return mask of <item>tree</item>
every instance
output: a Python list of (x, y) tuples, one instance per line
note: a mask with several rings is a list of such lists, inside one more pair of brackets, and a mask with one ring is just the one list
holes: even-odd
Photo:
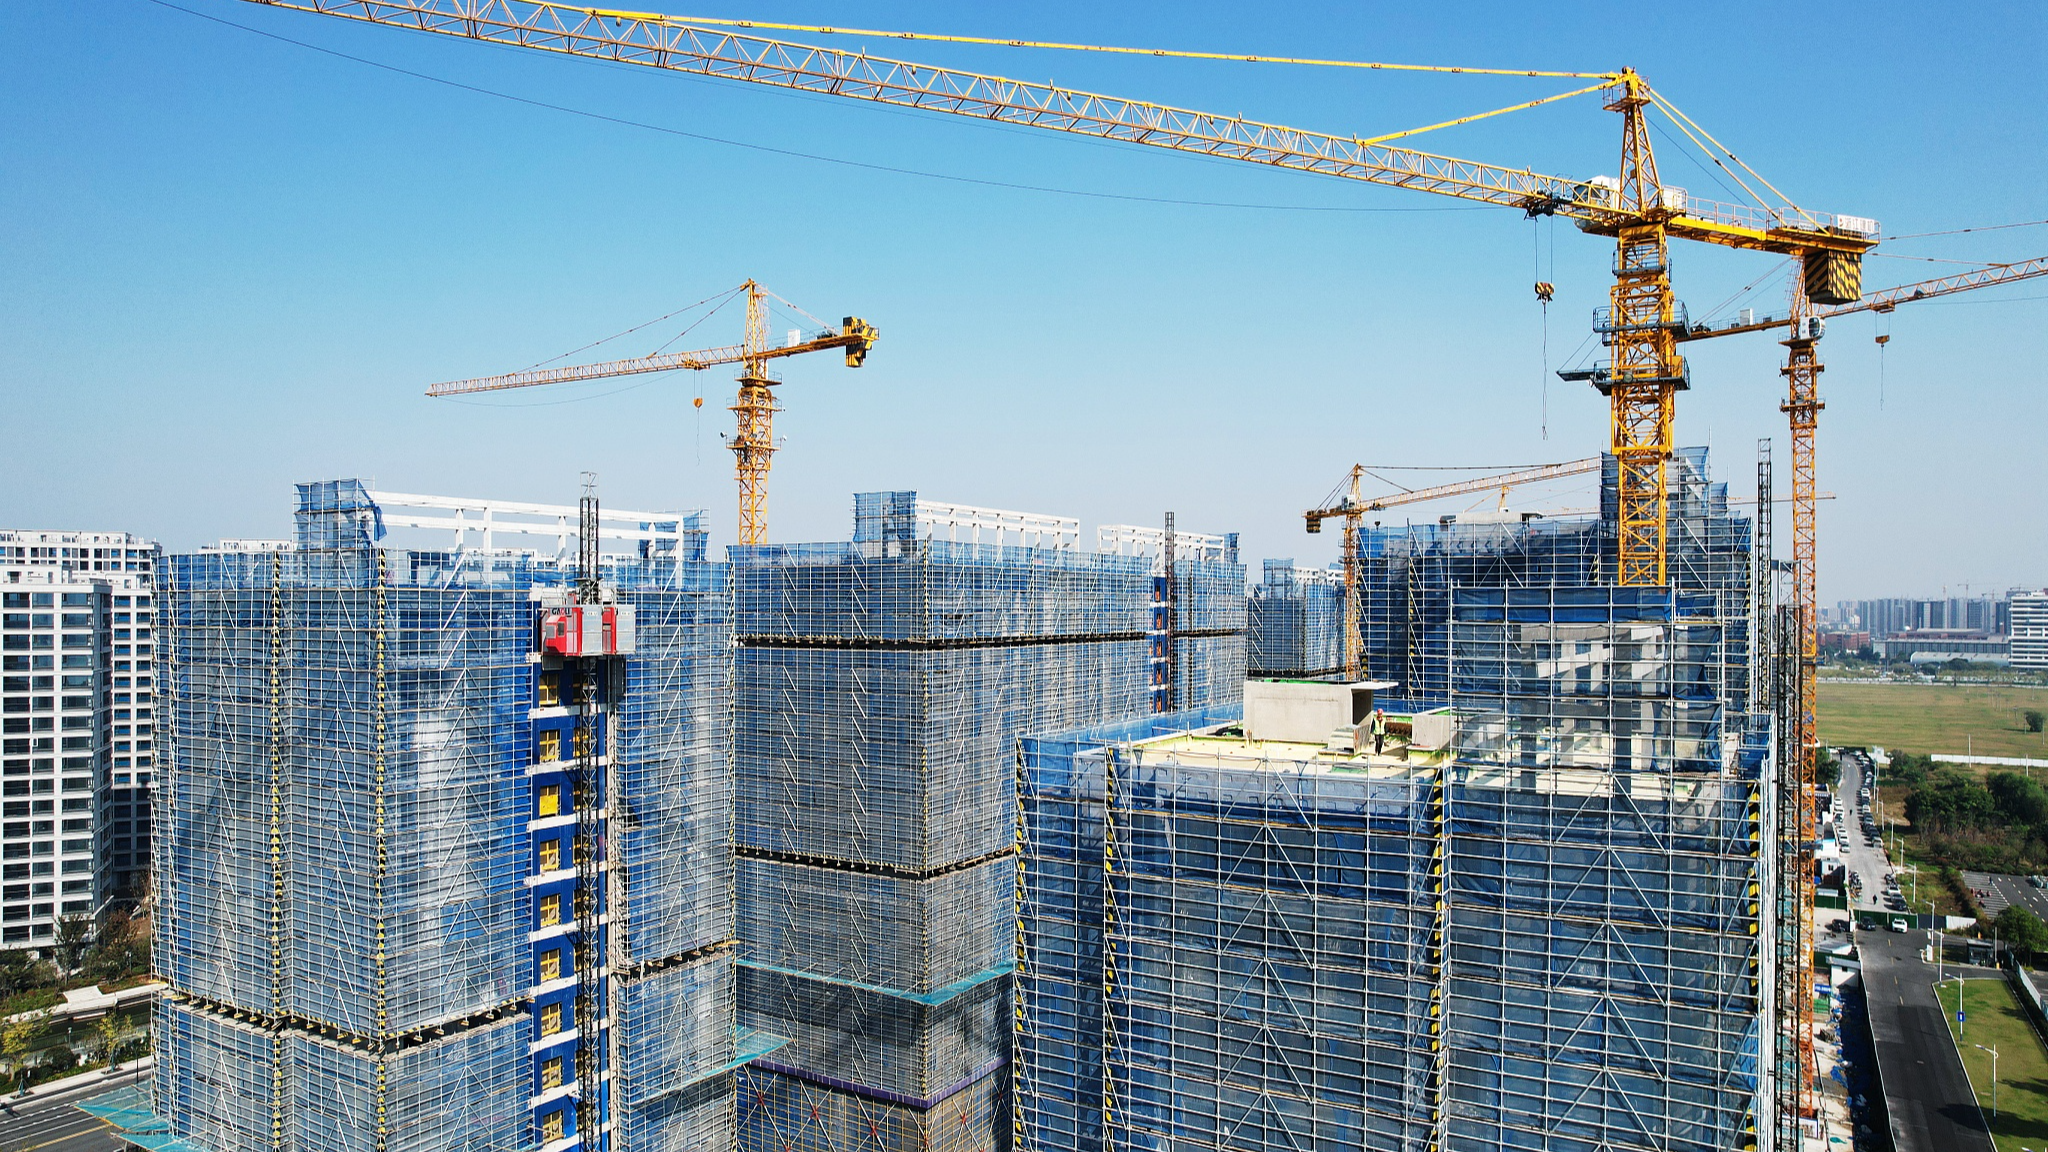
[(2016, 773), (2000, 772), (1991, 774), (1986, 780), (1986, 787), (1993, 797), (1997, 813), (2005, 825), (2032, 826), (2048, 820), (2048, 792), (2030, 778)]
[(95, 1025), (95, 1041), (101, 1057), (110, 1068), (114, 1067), (116, 1051), (119, 1043), (122, 1024), (121, 1019), (117, 1013), (109, 1011)]
[(95, 944), (85, 958), (82, 966), (84, 975), (98, 982), (110, 982), (149, 971), (150, 963), (150, 942), (146, 922), (131, 917), (126, 911), (116, 911), (110, 914)]
[(0, 952), (0, 998), (35, 989), (55, 985), (60, 978), (52, 966), (26, 950), (10, 949)]
[(5, 1054), (14, 1070), (18, 1071), (26, 1067), (28, 1055), (42, 1046), (47, 1034), (47, 1022), (45, 1018), (37, 1016), (29, 1019), (10, 1023), (0, 1029), (0, 1052)]
[(2048, 925), (2025, 907), (2015, 904), (2002, 911), (1995, 922), (2000, 940), (2013, 949), (2017, 954), (2030, 959), (2034, 954), (2048, 949)]
[(1997, 805), (1990, 791), (1970, 777), (1952, 769), (1946, 769), (1929, 778), (1925, 784), (1913, 790), (1906, 799), (1906, 815), (1916, 830), (1943, 832), (1976, 829), (1996, 820)]
[(2048, 715), (2040, 710), (2029, 709), (2023, 712), (2023, 717), (2027, 731), (2034, 733), (2041, 733), (2044, 729), (2044, 724), (2048, 724)]
[(93, 923), (88, 916), (74, 914), (62, 917), (58, 922), (55, 945), (58, 961), (63, 970), (69, 972), (77, 971), (93, 942)]

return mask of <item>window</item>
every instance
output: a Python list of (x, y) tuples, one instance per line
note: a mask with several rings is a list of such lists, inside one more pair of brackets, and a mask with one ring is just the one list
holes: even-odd
[(92, 603), (92, 593), (76, 593), (63, 593), (62, 601), (63, 607), (90, 607)]
[(561, 735), (558, 729), (547, 729), (538, 733), (539, 762), (551, 762), (559, 760), (561, 756)]
[(563, 954), (560, 948), (545, 950), (541, 955), (539, 966), (540, 977), (543, 982), (550, 981), (560, 978), (562, 971), (562, 964)]
[(562, 786), (558, 784), (543, 785), (538, 791), (538, 816), (547, 817), (561, 814)]
[(540, 871), (545, 872), (551, 872), (559, 870), (561, 866), (561, 839), (550, 839), (541, 842), (539, 850)]
[(547, 708), (559, 706), (560, 702), (559, 683), (555, 677), (549, 676), (542, 676), (539, 680), (537, 692), (537, 702), (539, 707)]
[(549, 1058), (543, 1062), (541, 1076), (541, 1086), (544, 1090), (560, 1087), (563, 1082), (564, 1059), (559, 1056)]
[(563, 1011), (562, 1004), (558, 1002), (541, 1006), (540, 1019), (541, 1032), (543, 1036), (556, 1034), (562, 1031)]
[(92, 623), (90, 613), (64, 613), (62, 619), (64, 628), (90, 628)]
[(566, 1109), (557, 1109), (543, 1115), (541, 1124), (543, 1143), (551, 1143), (564, 1139), (566, 1134), (565, 1123)]
[(540, 905), (540, 922), (542, 926), (553, 926), (561, 923), (561, 910), (562, 899), (560, 894), (550, 894), (542, 897)]

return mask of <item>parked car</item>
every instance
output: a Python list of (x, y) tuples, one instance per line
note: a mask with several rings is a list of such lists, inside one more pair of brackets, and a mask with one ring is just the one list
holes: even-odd
[(1888, 925), (1889, 931), (1902, 933), (1909, 930), (1909, 924), (1907, 918), (1903, 916), (1892, 916)]

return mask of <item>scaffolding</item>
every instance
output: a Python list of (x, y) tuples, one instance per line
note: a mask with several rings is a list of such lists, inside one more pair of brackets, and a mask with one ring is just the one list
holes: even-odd
[[(535, 653), (537, 597), (560, 594), (577, 572), (556, 553), (467, 547), (466, 534), (522, 531), (487, 502), (392, 496), (340, 480), (300, 486), (296, 546), (171, 557), (162, 597), (170, 755), (159, 778), (157, 964), (172, 986), (158, 1018), (155, 1106), (168, 1132), (212, 1152), (246, 1149), (521, 1149), (541, 1142), (534, 1102), (599, 1088), (551, 1084), (531, 1042), (554, 975), (537, 969), (538, 906), (563, 865), (543, 853), (542, 836), (561, 836), (535, 787), (538, 733), (566, 722)], [(695, 1127), (730, 1134), (733, 1055), (726, 574), (706, 560), (698, 518), (615, 512), (604, 538), (630, 540), (636, 551), (602, 558), (604, 585), (637, 610), (641, 648), (604, 692), (608, 724), (591, 741), (610, 782), (605, 853), (607, 954), (602, 979), (621, 985), (613, 1040), (621, 1108), (691, 1096)], [(457, 513), (455, 550), (402, 549), (382, 543), (386, 527), (449, 527), (394, 507), (398, 501)], [(540, 535), (559, 534), (563, 510), (540, 509)], [(627, 1115), (614, 1145), (632, 1147)]]
[[(1453, 588), (1603, 587), (1615, 562), (1615, 462), (1609, 455), (1602, 462), (1601, 514), (1599, 518), (1513, 520), (1444, 518), (1440, 523), (1364, 528), (1359, 533), (1361, 640), (1371, 674), (1400, 682), (1404, 696), (1416, 702), (1446, 702), (1449, 696)], [(1731, 589), (1743, 587), (1748, 563), (1750, 531), (1748, 519), (1730, 513), (1725, 484), (1709, 480), (1705, 448), (1674, 451), (1667, 473), (1669, 586), (1682, 589)], [(1747, 616), (1739, 613), (1725, 618), (1730, 629), (1746, 629)]]
[(1239, 706), (1230, 705), (1123, 721), (1057, 735), (1028, 734), (1020, 739), (1017, 760), (1017, 1009), (1014, 1026), (1015, 1129), (1012, 1146), (1020, 1152), (1049, 1149), (1102, 1150), (1103, 1025), (1103, 800), (1100, 771), (1089, 771), (1107, 745), (1208, 727), (1237, 719)]
[(849, 870), (750, 856), (736, 860), (738, 902), (752, 910), (748, 931), (749, 962), (818, 978), (927, 994), (1006, 968), (1014, 950), (1014, 919), (1009, 908), (1014, 886), (1014, 867), (1006, 856), (995, 856), (919, 880), (882, 872)]
[(1452, 735), (1441, 752), (1413, 742), (1386, 757), (1252, 741), (1214, 716), (1186, 716), (1192, 736), (1163, 723), (1025, 739), (1021, 756), (1016, 1148), (1030, 1152), (1117, 1147), (1623, 1150), (1697, 1152), (1754, 1146), (1771, 1119), (1764, 990), (1774, 968), (1761, 897), (1776, 850), (1762, 823), (1772, 721), (1751, 704), (1751, 535), (1696, 451), (1679, 454), (1673, 480), (1672, 587), (1616, 588), (1598, 579), (1612, 538), (1610, 521), (1450, 524), (1370, 533), (1365, 626), (1385, 660), (1405, 664), (1409, 701), (1381, 700), (1400, 731), (1404, 705), (1447, 709)]
[(739, 1146), (744, 1149), (772, 1149), (783, 1152), (991, 1152), (1000, 1147), (997, 1137), (1008, 1127), (1008, 1079), (1003, 1068), (991, 1072), (927, 1108), (911, 1107), (871, 1095), (844, 1091), (794, 1075), (750, 1067), (741, 1072), (738, 1086)]
[(1340, 674), (1343, 670), (1344, 585), (1341, 570), (1297, 568), (1291, 559), (1269, 559), (1264, 562), (1262, 581), (1251, 588), (1247, 601), (1247, 659), (1250, 675), (1257, 677), (1320, 677)]
[[(735, 826), (741, 951), (740, 1014), (743, 1025), (788, 1038), (788, 1046), (751, 1066), (759, 1106), (743, 1109), (742, 1144), (768, 1152), (839, 1137), (837, 1125), (868, 1117), (862, 1148), (915, 1140), (917, 1147), (993, 1147), (993, 1106), (966, 1105), (1005, 1084), (1015, 932), (1014, 750), (1018, 735), (1143, 714), (1151, 710), (1158, 560), (1133, 543), (1125, 554), (1078, 551), (1071, 520), (930, 503), (909, 492), (856, 495), (852, 542), (733, 549)], [(1182, 627), (1173, 642), (1183, 698), (1236, 699), (1243, 675), (1243, 570), (1230, 558), (1198, 548), (1174, 562)], [(791, 1118), (777, 1109), (800, 1099), (817, 1115)]]

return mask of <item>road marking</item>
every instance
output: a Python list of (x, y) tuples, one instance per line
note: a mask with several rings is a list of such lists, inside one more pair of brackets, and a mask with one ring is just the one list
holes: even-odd
[(96, 1126), (40, 1143), (26, 1146), (15, 1151), (18, 1152), (35, 1152), (39, 1149), (52, 1148), (82, 1137), (95, 1136), (112, 1128), (111, 1123), (105, 1120), (99, 1120)]

